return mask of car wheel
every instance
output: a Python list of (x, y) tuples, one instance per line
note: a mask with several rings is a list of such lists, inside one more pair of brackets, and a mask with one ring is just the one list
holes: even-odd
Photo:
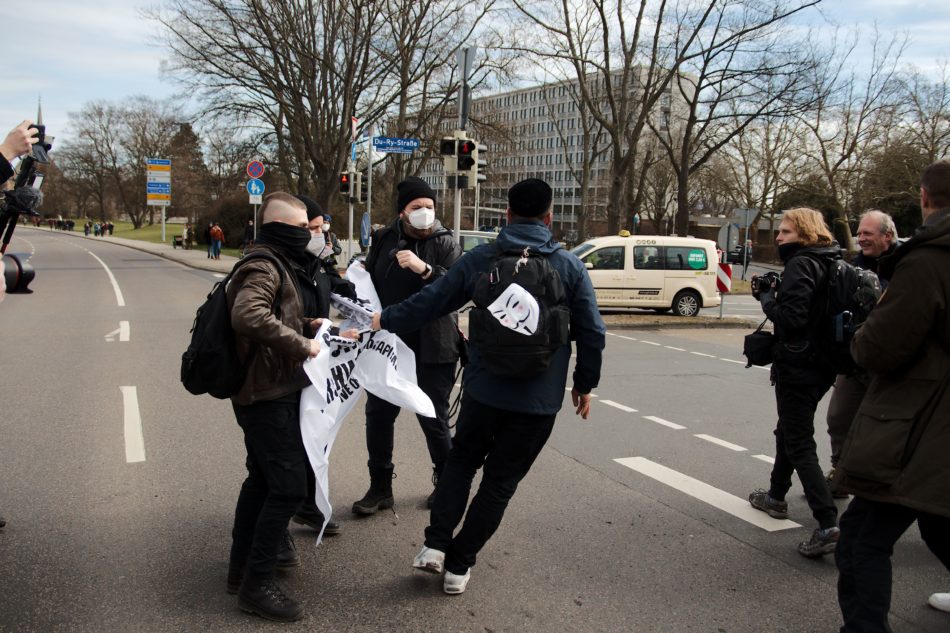
[(699, 296), (695, 291), (689, 290), (683, 290), (675, 296), (672, 308), (676, 315), (686, 317), (692, 317), (697, 316), (701, 306), (701, 301)]

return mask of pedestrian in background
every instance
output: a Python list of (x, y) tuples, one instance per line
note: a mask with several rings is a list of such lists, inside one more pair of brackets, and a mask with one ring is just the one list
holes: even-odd
[(203, 238), (207, 246), (207, 259), (212, 257), (213, 250), (211, 234), (211, 230), (214, 225), (213, 221), (209, 223), (207, 227), (203, 233)]
[[(841, 534), (835, 557), (839, 572), (838, 601), (845, 622), (840, 633), (889, 633), (888, 615), (891, 599), (892, 577), (891, 560), (894, 544), (915, 521), (927, 546), (950, 571), (950, 347), (950, 160), (931, 164), (922, 175), (920, 189), (923, 229), (889, 256), (880, 260), (879, 273), (890, 281), (885, 293), (853, 339), (851, 348), (855, 361), (871, 373), (871, 381), (843, 449), (836, 484), (855, 496), (840, 520)], [(950, 610), (946, 594), (934, 594), (929, 601), (937, 609)]]
[(223, 231), (217, 222), (214, 222), (210, 230), (210, 235), (212, 247), (212, 258), (218, 260), (220, 259), (220, 255), (222, 244), (225, 238)]
[(771, 372), (776, 397), (778, 420), (775, 431), (776, 453), (768, 489), (757, 489), (748, 496), (751, 505), (775, 518), (788, 519), (788, 505), (785, 498), (791, 486), (793, 473), (797, 473), (813, 515), (819, 525), (809, 539), (798, 544), (798, 553), (812, 559), (833, 552), (838, 538), (837, 509), (818, 461), (814, 430), (814, 417), (818, 403), (834, 382), (835, 372), (821, 356), (817, 341), (826, 317), (816, 294), (826, 281), (830, 264), (841, 255), (820, 212), (809, 208), (798, 208), (784, 212), (776, 240), (779, 256), (784, 265), (783, 274), (763, 290), (760, 279), (753, 279), (753, 288), (765, 314), (774, 325), (776, 341)]

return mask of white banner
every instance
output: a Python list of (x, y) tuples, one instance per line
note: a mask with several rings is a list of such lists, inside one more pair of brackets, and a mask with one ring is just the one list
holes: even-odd
[[(383, 330), (375, 332), (363, 331), (358, 341), (351, 341), (331, 334), (331, 321), (325, 318), (317, 336), (321, 348), (317, 357), (308, 360), (302, 365), (312, 384), (304, 389), (301, 397), (300, 420), (303, 442), (316, 478), (315, 502), (327, 522), (333, 514), (329, 499), (328, 461), (333, 444), (343, 421), (356, 404), (364, 388), (382, 399), (426, 417), (436, 417), (431, 399), (417, 386), (414, 353), (395, 334)], [(379, 299), (365, 270), (358, 262), (349, 268), (347, 278), (354, 282), (359, 299), (375, 311), (379, 310)], [(322, 528), (317, 537), (317, 544), (321, 543), (323, 532)], [(361, 269), (351, 276), (354, 265)]]

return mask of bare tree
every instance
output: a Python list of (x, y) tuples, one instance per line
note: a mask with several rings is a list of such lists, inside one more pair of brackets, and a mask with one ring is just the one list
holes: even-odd
[(910, 105), (902, 128), (912, 141), (922, 149), (931, 163), (950, 154), (950, 68), (945, 60), (939, 67), (939, 75), (932, 80), (917, 70), (910, 73), (901, 84), (905, 95), (903, 101)]

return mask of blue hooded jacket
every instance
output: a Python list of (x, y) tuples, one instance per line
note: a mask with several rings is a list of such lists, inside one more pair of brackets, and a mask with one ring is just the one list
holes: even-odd
[[(589, 393), (599, 382), (606, 330), (598, 309), (593, 288), (586, 270), (578, 258), (562, 249), (542, 222), (534, 220), (511, 224), (502, 229), (497, 239), (497, 246), (506, 251), (519, 251), (529, 247), (549, 257), (549, 262), (561, 278), (571, 316), (571, 339), (576, 341), (577, 351), (572, 385), (582, 394)], [(483, 366), (477, 345), (471, 344), (463, 381), (465, 392), (478, 402), (499, 409), (534, 414), (549, 415), (559, 412), (564, 399), (571, 349), (569, 344), (558, 350), (548, 369), (537, 377), (522, 379), (495, 376)], [(476, 281), (480, 273), (487, 272), (497, 252), (495, 243), (475, 247), (456, 262), (444, 276), (405, 300), (382, 310), (381, 327), (396, 333), (417, 329), (419, 325), (463, 307), (473, 296)]]

